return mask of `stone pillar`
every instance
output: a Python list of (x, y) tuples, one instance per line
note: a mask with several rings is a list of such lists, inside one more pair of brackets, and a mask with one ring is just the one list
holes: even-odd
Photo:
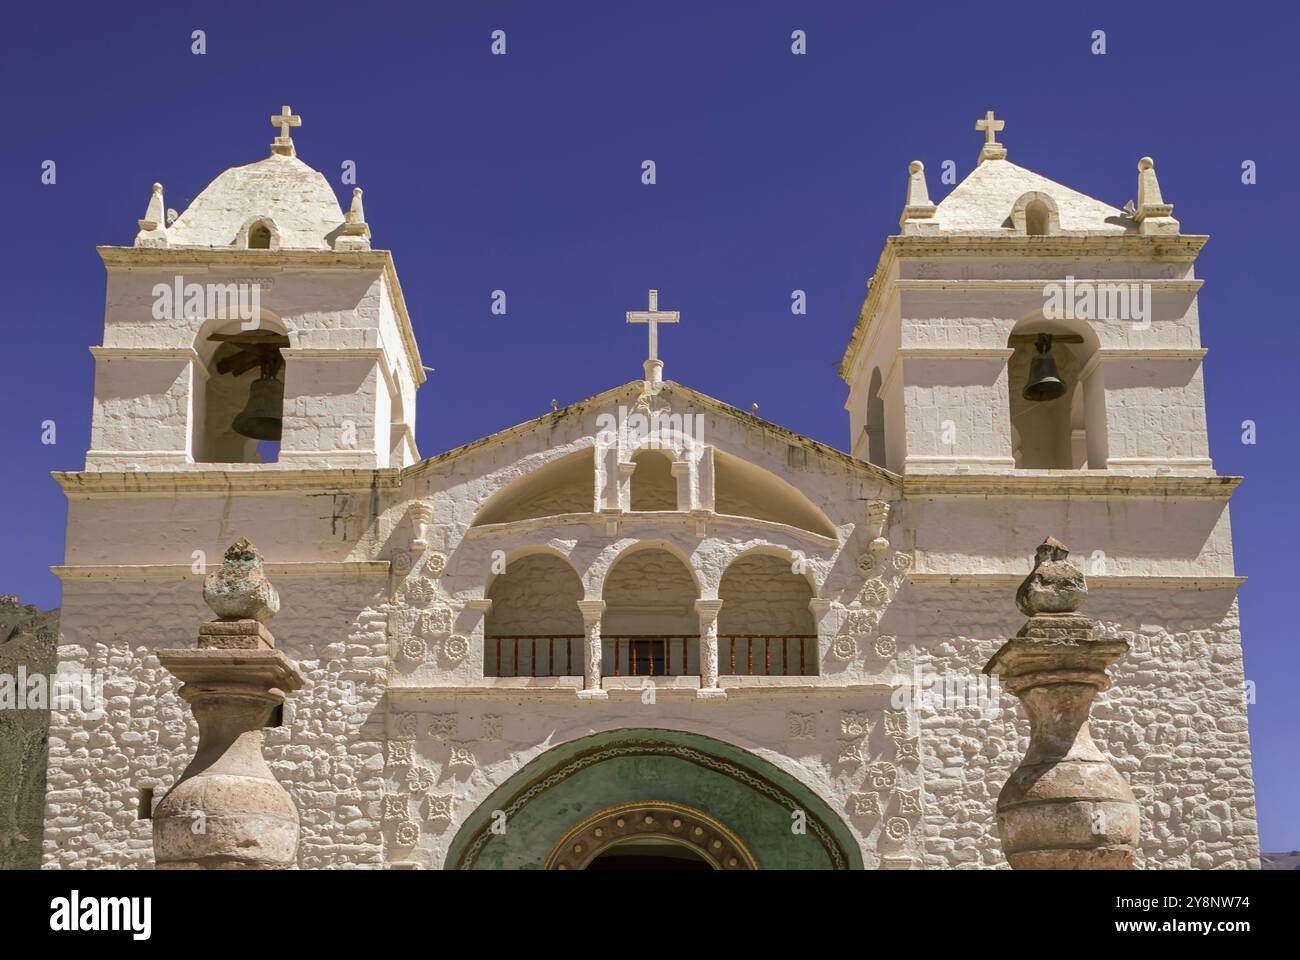
[(1021, 700), (1030, 719), (1030, 743), (1025, 757), (998, 795), (997, 812), (1002, 848), (1014, 869), (1132, 869), (1139, 834), (1139, 810), (1129, 786), (1093, 742), (1087, 723), (1095, 694), (1109, 685), (1106, 669), (1126, 653), (1129, 645), (1123, 640), (1094, 639), (1091, 619), (1076, 613), (1088, 593), (1083, 574), (1067, 560), (1068, 548), (1050, 536), (1037, 550), (1034, 569), (1017, 591), (1017, 607), (1030, 618), (1015, 638), (1002, 645), (983, 670), (999, 678), (1006, 689)]
[(582, 600), (577, 602), (584, 621), (584, 673), (583, 688), (579, 693), (580, 699), (603, 700), (608, 698), (608, 694), (601, 687), (603, 650), (601, 635), (601, 619), (605, 606), (604, 600)]
[(726, 698), (726, 692), (719, 687), (718, 616), (724, 601), (717, 599), (697, 599), (694, 605), (700, 620), (699, 653), (700, 687), (696, 695), (701, 698)]
[(158, 869), (274, 869), (294, 865), (299, 837), (299, 816), (291, 798), (274, 777), (262, 754), (262, 732), (283, 704), (285, 693), (300, 688), (304, 680), (292, 662), (274, 648), (274, 639), (263, 623), (279, 609), (278, 595), (264, 575), (262, 557), (242, 536), (225, 554), (224, 564), (205, 579), (204, 598), (219, 618), (200, 627), (198, 649), (165, 649), (157, 653), (162, 666), (183, 682), (179, 695), (189, 703), (199, 726), (199, 743), (194, 758), (154, 811), (152, 822), (155, 859)]

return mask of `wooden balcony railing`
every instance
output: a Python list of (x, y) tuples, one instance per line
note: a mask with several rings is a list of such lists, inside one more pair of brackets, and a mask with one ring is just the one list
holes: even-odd
[(490, 636), (485, 639), (485, 669), (492, 666), (493, 672), (487, 675), (498, 677), (519, 676), (539, 677), (582, 676), (584, 635), (507, 635), (503, 636)]
[[(485, 638), (485, 672), (496, 677), (535, 677), (582, 676), (584, 636), (580, 635), (504, 635)], [(719, 674), (739, 676), (804, 676), (816, 673), (817, 636), (780, 634), (719, 634)], [(698, 635), (603, 635), (602, 674), (608, 676), (688, 676), (698, 674)]]
[(757, 675), (809, 676), (809, 665), (817, 662), (817, 635), (753, 634), (720, 634), (718, 638), (719, 650), (719, 672), (723, 675), (756, 675), (754, 668), (758, 667)]

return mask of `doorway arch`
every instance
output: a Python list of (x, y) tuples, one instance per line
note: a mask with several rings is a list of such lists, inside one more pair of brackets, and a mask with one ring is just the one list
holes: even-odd
[[(750, 752), (713, 738), (676, 729), (616, 729), (570, 741), (541, 753), (492, 792), (463, 823), (452, 842), (445, 862), (448, 869), (544, 869), (561, 842), (621, 805), (652, 815), (671, 804), (707, 817), (730, 832), (759, 869), (862, 869), (861, 852), (849, 829), (825, 801), (795, 777)], [(791, 829), (797, 818), (803, 830)]]

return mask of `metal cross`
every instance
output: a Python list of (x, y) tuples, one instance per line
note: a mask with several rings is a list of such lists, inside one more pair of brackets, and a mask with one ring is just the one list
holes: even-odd
[(658, 360), (658, 339), (657, 324), (662, 323), (676, 323), (680, 321), (680, 313), (676, 311), (659, 311), (658, 306), (658, 290), (650, 289), (648, 297), (648, 309), (644, 311), (626, 311), (626, 319), (628, 323), (644, 323), (648, 324), (649, 344), (649, 361)]

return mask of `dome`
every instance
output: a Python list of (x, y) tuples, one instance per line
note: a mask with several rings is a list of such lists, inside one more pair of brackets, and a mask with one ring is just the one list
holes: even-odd
[(248, 246), (249, 230), (263, 224), (271, 232), (271, 248), (307, 250), (333, 249), (333, 235), (346, 220), (334, 192), (323, 175), (293, 156), (274, 154), (263, 160), (225, 170), (206, 187), (166, 232), (168, 247), (195, 247), (240, 248)]

